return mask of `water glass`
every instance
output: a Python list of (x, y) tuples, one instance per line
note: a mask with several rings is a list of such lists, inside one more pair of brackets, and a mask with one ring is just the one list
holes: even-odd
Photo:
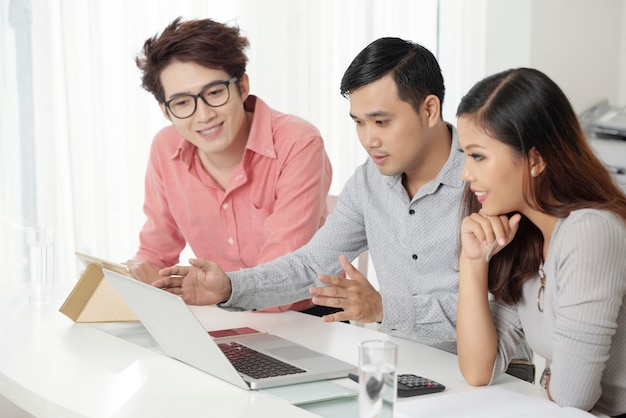
[(26, 242), (29, 253), (28, 259), (30, 276), (29, 280), (30, 286), (29, 301), (34, 304), (44, 304), (51, 303), (54, 298), (55, 283), (54, 270), (54, 229), (47, 227), (26, 227)]
[(397, 345), (393, 342), (385, 340), (370, 340), (359, 343), (359, 418), (392, 418), (396, 401), (397, 385)]

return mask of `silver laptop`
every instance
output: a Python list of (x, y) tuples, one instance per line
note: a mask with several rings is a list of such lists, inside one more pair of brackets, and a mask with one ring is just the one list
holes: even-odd
[[(205, 329), (184, 301), (178, 296), (110, 270), (102, 269), (107, 278), (117, 290), (159, 346), (159, 350), (167, 355), (244, 389), (258, 389), (321, 380), (347, 377), (348, 373), (356, 373), (356, 366), (324, 354), (312, 350), (288, 340), (249, 328), (242, 328), (212, 332), (213, 336)], [(245, 363), (248, 357), (253, 357), (249, 364)]]

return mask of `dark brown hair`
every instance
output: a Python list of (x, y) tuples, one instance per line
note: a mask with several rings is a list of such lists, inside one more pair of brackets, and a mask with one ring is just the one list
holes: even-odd
[(179, 16), (160, 33), (146, 40), (140, 53), (134, 61), (142, 72), (142, 87), (154, 95), (161, 104), (165, 101), (164, 92), (160, 80), (160, 75), (164, 68), (173, 61), (192, 62), (208, 68), (225, 70), (231, 77), (241, 78), (246, 71), (247, 57), (243, 51), (249, 46), (248, 38), (240, 36), (239, 27), (230, 26), (208, 19), (183, 21)]
[[(467, 116), (488, 135), (508, 145), (527, 161), (528, 152), (534, 148), (545, 161), (545, 170), (534, 179), (526, 175), (523, 186), (527, 202), (539, 211), (564, 219), (574, 210), (590, 208), (612, 211), (626, 222), (626, 197), (604, 165), (592, 151), (577, 117), (565, 94), (549, 77), (537, 70), (526, 68), (508, 70), (491, 76), (479, 82), (463, 97), (457, 111), (457, 116)], [(519, 229), (513, 241), (493, 257), (489, 266), (489, 289), (496, 298), (508, 303), (516, 303), (521, 300), (523, 283), (535, 275), (543, 260), (543, 237), (539, 229), (523, 216)], [(480, 205), (467, 186), (463, 199), (463, 216), (479, 211)]]
[(386, 75), (391, 73), (397, 86), (399, 98), (411, 104), (415, 111), (419, 113), (420, 107), (427, 96), (433, 94), (438, 97), (441, 105), (443, 105), (445, 91), (444, 82), (440, 67), (435, 57), (428, 49), (411, 41), (390, 37), (383, 37), (372, 42), (361, 51), (353, 60), (345, 72), (341, 81), (340, 92), (344, 97), (348, 97), (351, 91), (380, 79)]

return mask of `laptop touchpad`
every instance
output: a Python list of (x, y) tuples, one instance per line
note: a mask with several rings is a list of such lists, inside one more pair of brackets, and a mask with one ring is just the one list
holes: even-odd
[(286, 346), (282, 347), (267, 349), (267, 351), (272, 353), (283, 358), (290, 360), (297, 360), (309, 358), (319, 357), (320, 353), (314, 351), (300, 346)]

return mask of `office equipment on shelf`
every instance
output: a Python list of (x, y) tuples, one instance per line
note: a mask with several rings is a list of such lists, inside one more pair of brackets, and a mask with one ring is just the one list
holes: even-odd
[(608, 101), (604, 100), (584, 111), (580, 116), (580, 120), (587, 132), (598, 138), (620, 139), (626, 141), (626, 106), (621, 107), (609, 104)]
[[(115, 272), (104, 269), (105, 275), (125, 300), (157, 343), (161, 351), (167, 355), (244, 389), (257, 389), (312, 381), (345, 377), (356, 370), (355, 366), (323, 353), (317, 352), (301, 345), (274, 335), (254, 330), (243, 335), (224, 336), (214, 339), (199, 321), (184, 301), (178, 296)], [(246, 360), (251, 358), (251, 364), (246, 364)], [(279, 369), (285, 373), (274, 373)]]
[(619, 107), (610, 105), (604, 100), (581, 113), (579, 118), (590, 144), (598, 156), (604, 163), (615, 179), (618, 185), (626, 192), (626, 107)]

